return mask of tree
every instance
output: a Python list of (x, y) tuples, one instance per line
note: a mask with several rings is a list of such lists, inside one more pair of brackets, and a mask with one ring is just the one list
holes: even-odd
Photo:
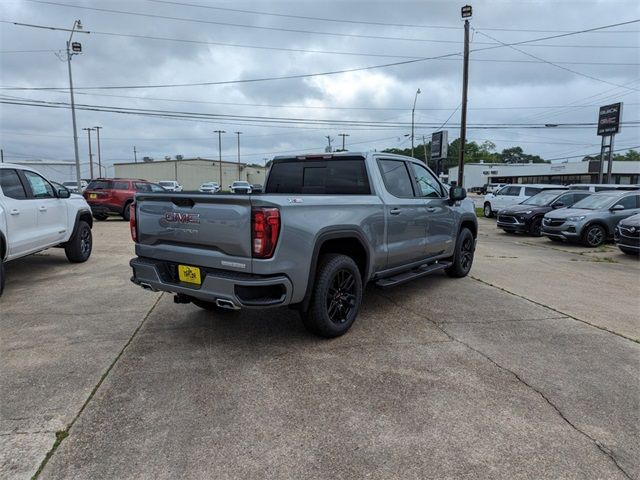
[(177, 161), (183, 160), (184, 156), (183, 158), (183, 155), (179, 154), (178, 153), (175, 157)]
[(615, 161), (640, 161), (640, 152), (636, 151), (637, 150), (630, 149), (624, 154), (614, 154), (613, 159)]

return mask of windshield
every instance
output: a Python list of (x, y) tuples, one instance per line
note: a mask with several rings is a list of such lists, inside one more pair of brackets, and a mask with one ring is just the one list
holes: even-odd
[(234, 182), (233, 185), (238, 186), (247, 186), (249, 185), (248, 182)]
[(620, 197), (617, 195), (593, 195), (586, 198), (575, 203), (572, 208), (581, 209), (585, 209), (594, 210), (604, 208), (606, 207), (614, 201)]
[(549, 191), (543, 191), (529, 198), (521, 203), (524, 205), (545, 206), (548, 205), (559, 196), (559, 192)]

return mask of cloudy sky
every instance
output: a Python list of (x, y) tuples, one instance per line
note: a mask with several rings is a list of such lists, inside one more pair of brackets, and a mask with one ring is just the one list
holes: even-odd
[[(63, 53), (70, 32), (15, 26), (13, 22), (70, 29), (77, 18), (89, 34), (75, 34), (74, 40), (82, 43), (83, 53), (72, 58), (79, 128), (100, 125), (103, 163), (133, 161), (133, 147), (143, 156), (161, 159), (168, 155), (218, 157), (217, 128), (228, 132), (222, 136), (222, 158), (236, 160), (236, 131), (240, 131), (242, 161), (261, 163), (278, 153), (324, 150), (329, 135), (340, 146), (340, 133), (348, 134), (346, 145), (351, 151), (410, 146), (411, 108), (419, 87), (415, 115), (417, 144), (445, 123), (451, 140), (459, 135), (463, 34), (459, 11), (463, 1), (272, 1), (132, 0), (126, 1), (4, 0), (0, 5), (0, 142), (6, 161), (34, 158), (68, 160), (74, 158), (67, 68)], [(578, 161), (581, 155), (600, 151), (594, 126), (575, 127), (576, 123), (595, 123), (599, 105), (624, 101), (624, 122), (640, 121), (640, 22), (586, 33), (556, 37), (565, 33), (640, 19), (640, 4), (636, 1), (491, 1), (473, 2), (467, 136), (470, 140), (494, 142), (499, 150), (516, 145), (548, 159)], [(616, 150), (640, 145), (639, 124), (625, 126), (616, 139)], [(87, 162), (87, 132), (79, 130), (81, 161)], [(298, 78), (245, 82), (249, 80), (289, 76)], [(327, 75), (304, 76), (346, 70), (350, 72)], [(367, 69), (417, 59), (426, 60)], [(525, 128), (558, 123), (553, 128)], [(511, 47), (502, 45), (541, 39)]]

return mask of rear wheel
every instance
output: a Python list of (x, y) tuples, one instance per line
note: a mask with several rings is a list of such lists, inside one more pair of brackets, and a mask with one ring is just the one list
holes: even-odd
[(359, 269), (353, 259), (347, 256), (339, 254), (326, 254), (320, 260), (309, 308), (306, 312), (300, 312), (305, 327), (311, 332), (322, 337), (331, 338), (340, 336), (348, 331), (357, 317), (362, 297), (362, 282)]
[(451, 277), (458, 278), (465, 277), (470, 271), (473, 261), (475, 245), (475, 240), (471, 231), (467, 228), (462, 228), (457, 239), (454, 255), (452, 259), (452, 265), (445, 270), (446, 274)]
[(487, 202), (484, 205), (483, 211), (484, 217), (489, 218), (490, 218), (493, 216), (493, 212), (491, 206), (491, 204)]
[(584, 246), (591, 247), (597, 247), (604, 243), (606, 239), (606, 231), (601, 225), (597, 224), (593, 224), (586, 227), (583, 233), (582, 238), (582, 242)]
[(92, 232), (87, 222), (80, 220), (78, 224), (75, 232), (69, 241), (64, 246), (66, 255), (69, 261), (73, 263), (81, 263), (86, 261), (90, 257), (92, 249)]
[(130, 206), (132, 202), (128, 201), (130, 202), (125, 203), (125, 204), (122, 215), (124, 220), (127, 221), (129, 221), (130, 217)]

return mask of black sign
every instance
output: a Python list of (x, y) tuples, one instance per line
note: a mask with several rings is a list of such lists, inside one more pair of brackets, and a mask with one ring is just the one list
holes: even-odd
[(602, 136), (608, 136), (617, 134), (620, 130), (620, 124), (622, 109), (622, 102), (600, 107), (599, 111), (597, 135)]
[(74, 52), (78, 52), (78, 53), (82, 51), (82, 48), (81, 43), (77, 42), (72, 42), (71, 47), (72, 45), (72, 51)]
[(440, 131), (432, 134), (431, 145), (431, 160), (439, 160), (447, 157), (448, 149), (448, 131)]

